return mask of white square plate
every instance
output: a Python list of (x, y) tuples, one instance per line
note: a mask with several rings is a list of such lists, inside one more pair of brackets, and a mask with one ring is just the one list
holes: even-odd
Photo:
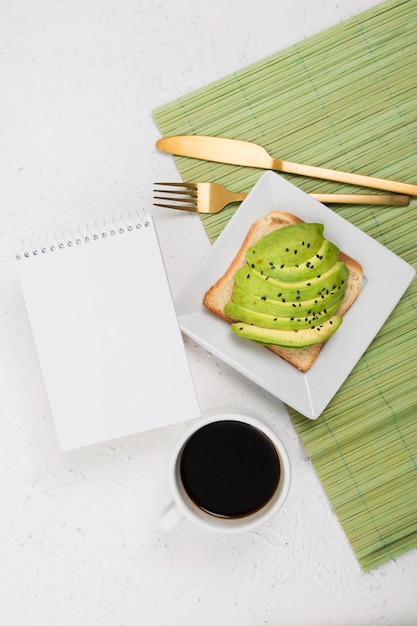
[[(413, 267), (352, 224), (277, 174), (268, 171), (263, 175), (236, 212), (214, 244), (206, 257), (176, 301), (176, 308), (180, 326), (185, 334), (269, 392), (310, 419), (318, 418), (351, 371), (393, 310), (415, 275)], [(316, 361), (308, 372), (303, 373), (261, 345), (235, 336), (227, 323), (206, 309), (202, 303), (205, 291), (221, 277), (235, 256), (253, 222), (275, 209), (291, 213), (306, 221), (323, 223), (325, 228), (325, 236), (362, 265), (364, 275), (361, 294), (344, 318), (343, 324), (323, 347)]]

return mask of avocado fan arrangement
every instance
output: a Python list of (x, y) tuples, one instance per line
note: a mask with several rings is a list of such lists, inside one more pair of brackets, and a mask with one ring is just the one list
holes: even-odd
[(337, 314), (346, 292), (349, 271), (345, 263), (339, 260), (339, 247), (323, 237), (324, 225), (315, 223), (300, 223), (283, 227), (264, 236), (246, 251), (246, 265), (236, 272), (231, 300), (226, 304), (225, 311), (235, 321), (231, 326), (232, 331), (242, 337), (261, 343), (290, 347), (303, 347), (324, 342), (340, 327), (343, 317)]

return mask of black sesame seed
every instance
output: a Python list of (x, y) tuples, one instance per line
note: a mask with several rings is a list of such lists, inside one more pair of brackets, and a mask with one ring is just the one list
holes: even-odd
[(255, 268), (255, 264), (251, 264), (251, 267), (254, 268)]
[(297, 254), (297, 250), (294, 250), (294, 254), (296, 255)]

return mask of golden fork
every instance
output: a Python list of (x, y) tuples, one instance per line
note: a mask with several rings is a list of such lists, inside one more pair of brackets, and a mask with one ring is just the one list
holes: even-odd
[[(158, 182), (153, 184), (163, 189), (154, 189), (154, 200), (161, 200), (168, 203), (154, 203), (154, 206), (172, 209), (176, 209), (202, 213), (217, 213), (231, 203), (241, 201), (249, 194), (245, 193), (231, 192), (223, 186), (217, 183), (200, 183)], [(323, 203), (364, 204), (389, 205), (404, 206), (408, 205), (410, 200), (409, 196), (400, 194), (312, 194), (310, 196)], [(166, 195), (155, 195), (161, 193)]]

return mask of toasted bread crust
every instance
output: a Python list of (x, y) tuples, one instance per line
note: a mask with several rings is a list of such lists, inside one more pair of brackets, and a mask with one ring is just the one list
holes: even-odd
[[(238, 270), (246, 264), (246, 250), (262, 237), (267, 234), (284, 226), (302, 222), (302, 220), (290, 213), (275, 211), (258, 220), (252, 225), (236, 255), (224, 274), (206, 293), (203, 302), (205, 307), (229, 323), (236, 321), (228, 317), (224, 311), (224, 307), (231, 298), (234, 285), (234, 276)], [(317, 358), (323, 343), (303, 348), (286, 348), (278, 346), (265, 346), (303, 372), (309, 370)], [(347, 265), (349, 272), (348, 283), (345, 296), (337, 315), (343, 315), (357, 298), (360, 292), (360, 285), (363, 274), (361, 264), (344, 253), (340, 251), (339, 258)]]

